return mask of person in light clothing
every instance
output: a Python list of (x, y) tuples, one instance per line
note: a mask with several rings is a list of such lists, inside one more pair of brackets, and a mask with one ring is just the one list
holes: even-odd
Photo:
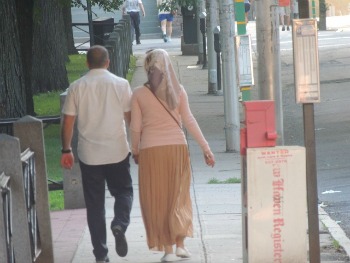
[[(130, 125), (133, 158), (139, 166), (138, 172), (139, 176), (139, 192), (142, 215), (145, 226), (149, 250), (161, 251), (165, 252), (160, 262), (174, 261), (174, 257), (187, 258), (192, 256), (185, 246), (185, 238), (193, 236), (192, 213), (192, 206), (190, 196), (191, 172), (190, 159), (186, 137), (182, 127), (185, 126), (187, 131), (193, 136), (202, 149), (205, 163), (210, 166), (214, 166), (215, 158), (197, 123), (189, 107), (187, 94), (184, 88), (179, 82), (176, 76), (168, 54), (165, 50), (156, 49), (147, 53), (144, 64), (148, 80), (144, 85), (135, 89), (132, 97), (131, 116), (131, 127)], [(177, 247), (174, 255), (173, 246)]]
[(89, 68), (88, 73), (71, 84), (68, 89), (62, 112), (63, 114), (61, 132), (62, 147), (61, 166), (67, 169), (71, 169), (74, 163), (74, 157), (71, 147), (74, 126), (77, 122), (78, 142), (78, 155), (82, 178), (83, 190), (86, 207), (88, 225), (90, 232), (94, 255), (97, 263), (109, 262), (106, 235), (105, 200), (105, 186), (106, 182), (110, 193), (114, 198), (114, 216), (111, 223), (111, 229), (114, 234), (117, 254), (122, 257), (126, 256), (128, 249), (125, 234), (130, 222), (130, 215), (133, 199), (133, 191), (129, 160), (130, 152), (126, 131), (126, 124), (130, 124), (130, 104), (132, 93), (128, 81), (113, 74), (108, 71), (109, 61), (108, 51), (102, 46), (91, 46), (87, 53), (87, 64)]
[(132, 39), (131, 39), (133, 42), (134, 32), (136, 36), (136, 45), (141, 44), (140, 39), (141, 34), (140, 31), (140, 12), (141, 10), (144, 18), (145, 16), (145, 12), (143, 4), (141, 0), (125, 0), (122, 6), (122, 10), (123, 14), (127, 14), (126, 13), (130, 15), (131, 23), (131, 35)]

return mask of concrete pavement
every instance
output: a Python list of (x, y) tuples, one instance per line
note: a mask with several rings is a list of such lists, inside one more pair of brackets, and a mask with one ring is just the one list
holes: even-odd
[[(242, 262), (241, 188), (240, 184), (209, 184), (210, 179), (214, 178), (221, 181), (231, 178), (241, 178), (240, 153), (226, 153), (226, 146), (224, 126), (223, 96), (207, 95), (208, 72), (197, 65), (197, 56), (182, 56), (180, 49), (180, 39), (175, 39), (170, 43), (164, 43), (160, 40), (154, 40), (142, 40), (142, 45), (134, 46), (134, 54), (138, 57), (137, 66), (131, 86), (135, 87), (143, 84), (146, 79), (142, 66), (145, 51), (152, 48), (166, 48), (172, 57), (173, 64), (181, 82), (188, 92), (191, 109), (197, 120), (216, 157), (217, 162), (214, 168), (210, 168), (205, 165), (200, 149), (190, 136), (188, 140), (192, 162), (193, 180), (191, 189), (194, 217), (194, 237), (187, 239), (186, 245), (193, 255), (191, 259), (178, 261), (210, 263)], [(86, 224), (85, 209), (68, 210), (51, 213), (55, 258), (55, 263), (85, 263), (94, 262), (88, 229)], [(108, 230), (108, 246), (110, 251), (109, 255), (111, 262), (158, 262), (164, 253), (148, 251), (138, 198), (137, 166), (132, 163), (131, 167), (135, 194), (130, 226), (126, 234), (129, 246), (129, 254), (124, 258), (118, 257), (114, 250), (114, 240), (112, 233)], [(333, 238), (329, 231), (341, 233), (341, 229), (328, 216), (324, 211), (320, 209), (321, 262), (348, 262), (348, 258), (345, 252), (338, 252), (333, 246)], [(113, 204), (112, 198), (107, 194), (106, 204), (108, 225), (112, 218)], [(344, 249), (349, 252), (348, 239), (342, 235)], [(326, 223), (333, 228), (326, 228), (322, 222)]]

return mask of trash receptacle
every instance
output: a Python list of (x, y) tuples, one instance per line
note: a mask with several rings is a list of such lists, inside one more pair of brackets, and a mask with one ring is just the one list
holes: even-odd
[(196, 44), (198, 43), (197, 36), (197, 18), (196, 7), (192, 6), (187, 6), (189, 7), (181, 7), (181, 11), (183, 18), (183, 39), (185, 44)]
[(114, 18), (110, 18), (102, 17), (100, 18), (94, 19), (92, 22), (94, 37), (94, 44), (96, 45), (100, 45), (104, 46), (106, 42), (109, 38), (110, 33), (113, 31), (114, 25)]

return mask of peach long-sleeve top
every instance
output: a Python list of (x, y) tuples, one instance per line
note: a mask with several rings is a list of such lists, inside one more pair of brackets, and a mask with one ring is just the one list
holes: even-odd
[[(131, 126), (130, 124), (132, 147), (132, 154), (137, 155), (141, 149), (157, 146), (183, 144), (187, 144), (186, 138), (184, 132), (175, 121), (163, 107), (149, 88), (143, 86), (135, 89), (132, 96), (131, 105)], [(181, 87), (180, 100), (178, 107), (173, 110), (169, 110), (179, 124), (184, 126), (191, 135), (196, 141), (204, 152), (210, 150), (208, 143), (205, 139), (199, 127), (197, 122), (192, 113), (189, 106), (187, 92)], [(167, 104), (163, 101), (162, 101), (163, 105)]]

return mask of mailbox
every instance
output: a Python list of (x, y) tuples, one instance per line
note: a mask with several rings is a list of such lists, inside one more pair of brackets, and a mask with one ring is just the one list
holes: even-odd
[(275, 116), (274, 101), (266, 100), (261, 100), (257, 101), (249, 101), (243, 102), (243, 106), (245, 115), (244, 123), (245, 127), (241, 129), (241, 154), (245, 156), (246, 148), (271, 147), (277, 146), (276, 145), (277, 134), (275, 126)]

